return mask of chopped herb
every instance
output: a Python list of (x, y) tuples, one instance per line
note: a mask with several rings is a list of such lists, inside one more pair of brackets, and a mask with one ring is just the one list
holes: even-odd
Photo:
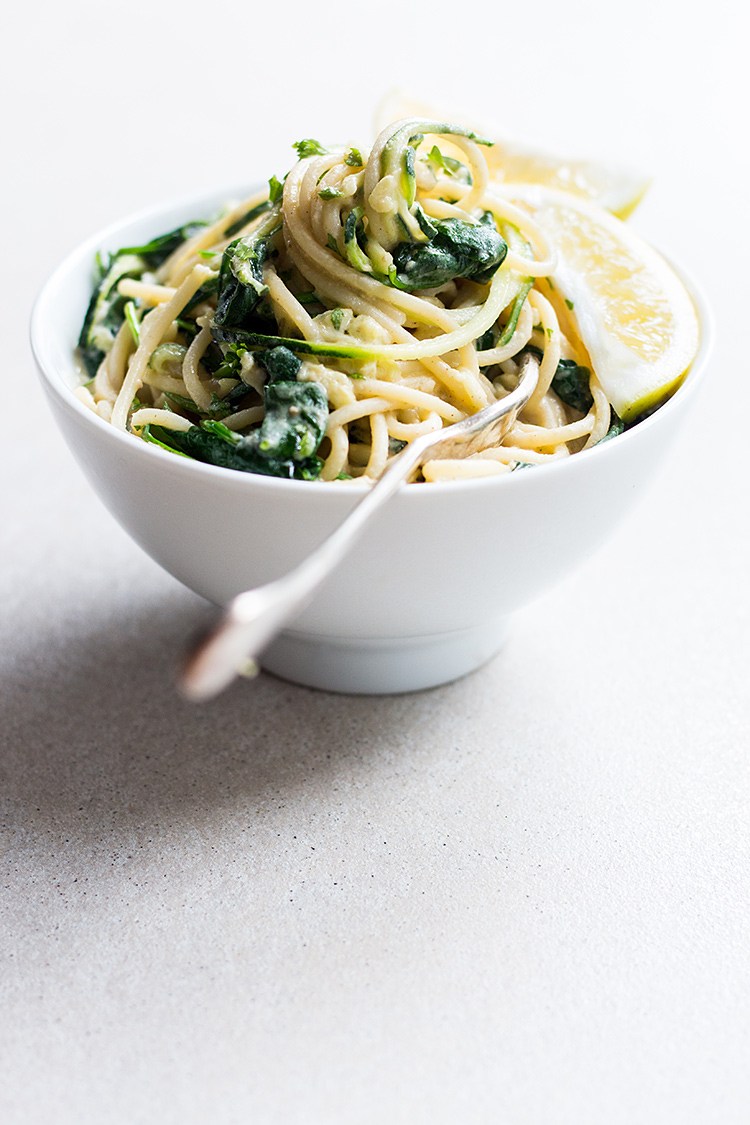
[(269, 180), (269, 203), (274, 204), (280, 200), (283, 194), (283, 190), (284, 184), (274, 175), (272, 175)]
[(337, 198), (342, 197), (343, 193), (340, 189), (333, 187), (325, 187), (318, 191), (319, 198), (325, 201), (328, 201)]
[(565, 298), (565, 303), (568, 309), (572, 311), (573, 310), (575, 306), (573, 301), (567, 298)]
[(468, 184), (472, 182), (468, 169), (462, 162), (443, 153), (435, 144), (427, 156), (427, 163), (436, 175), (443, 172)]
[(304, 159), (312, 156), (323, 155), (327, 154), (329, 150), (322, 146), (317, 140), (311, 138), (307, 138), (296, 142), (292, 146), (296, 151), (299, 159)]
[(349, 149), (344, 158), (344, 162), (347, 166), (354, 167), (364, 167), (364, 160), (360, 151), (357, 148), (353, 147)]
[(340, 331), (343, 320), (345, 310), (342, 308), (335, 308), (330, 311), (330, 318), (332, 326), (336, 331)]

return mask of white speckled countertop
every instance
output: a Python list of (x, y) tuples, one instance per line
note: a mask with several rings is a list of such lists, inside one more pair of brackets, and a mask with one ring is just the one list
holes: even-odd
[[(750, 636), (747, 417), (750, 376), (738, 344), (746, 325), (748, 147), (740, 139), (747, 70), (729, 3), (691, 17), (679, 5), (536, 4), (530, 12), (487, 6), (458, 19), (448, 4), (418, 14), (386, 0), (375, 11), (285, 6), (282, 19), (225, 4), (154, 4), (148, 24), (74, 1), (16, 11), (15, 45), (6, 52), (3, 317), (0, 710), (0, 1117), (6, 1125), (455, 1125), (744, 1125), (750, 1117), (750, 840)], [(182, 704), (171, 689), (174, 658), (208, 610), (132, 545), (93, 496), (54, 429), (33, 372), (25, 334), (31, 300), (52, 266), (81, 238), (128, 210), (214, 183), (284, 171), (290, 142), (305, 134), (366, 140), (377, 94), (399, 82), (440, 102), (440, 74), (472, 77), (460, 100), (536, 140), (652, 168), (656, 182), (634, 223), (700, 277), (717, 311), (718, 339), (712, 379), (646, 500), (605, 548), (559, 588), (517, 617), (508, 647), (491, 665), (457, 684), (420, 695), (381, 699), (326, 696), (264, 676), (201, 709)], [(177, 48), (166, 81), (153, 68)]]

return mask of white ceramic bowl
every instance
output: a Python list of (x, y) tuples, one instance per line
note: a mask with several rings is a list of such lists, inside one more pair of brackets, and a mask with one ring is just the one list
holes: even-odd
[[(494, 478), (407, 486), (391, 500), (313, 601), (266, 652), (262, 664), (279, 675), (315, 687), (344, 692), (386, 693), (416, 690), (450, 681), (483, 664), (502, 647), (511, 613), (550, 587), (603, 541), (649, 483), (694, 396), (705, 369), (710, 342), (710, 318), (704, 302), (691, 286), (702, 325), (701, 351), (684, 385), (663, 408), (622, 436), (569, 459)], [(38, 299), (32, 316), (32, 346), (57, 423), (94, 488), (117, 520), (146, 552), (186, 586), (216, 603), (281, 575), (308, 554), (343, 518), (367, 485), (288, 481), (237, 472), (179, 458), (113, 428), (83, 406), (71, 391), (79, 379), (73, 355), (89, 294), (94, 251), (135, 244), (193, 218), (210, 215), (234, 191), (152, 209), (98, 233), (68, 257), (49, 280)]]

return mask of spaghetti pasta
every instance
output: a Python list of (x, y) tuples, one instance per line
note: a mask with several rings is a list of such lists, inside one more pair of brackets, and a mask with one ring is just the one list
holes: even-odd
[(330, 151), (311, 140), (297, 143), (298, 160), (283, 181), (231, 207), (209, 223), (193, 224), (100, 261), (97, 283), (80, 337), (80, 353), (89, 377), (82, 399), (118, 428), (171, 451), (229, 467), (299, 479), (334, 480), (377, 477), (406, 442), (477, 411), (514, 390), (523, 353), (535, 348), (541, 362), (538, 388), (498, 447), (462, 460), (425, 465), (422, 480), (469, 478), (571, 455), (622, 428), (598, 382), (584, 346), (550, 281), (556, 253), (529, 213), (514, 205), (490, 179), (480, 137), (456, 125), (416, 120), (396, 123), (382, 132), (367, 157), (352, 147)]

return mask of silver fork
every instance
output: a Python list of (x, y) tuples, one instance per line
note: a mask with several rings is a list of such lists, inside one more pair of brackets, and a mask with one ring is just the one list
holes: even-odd
[(536, 388), (539, 371), (538, 360), (528, 352), (521, 365), (517, 387), (506, 396), (475, 414), (433, 433), (422, 435), (404, 448), (389, 464), (383, 474), (337, 528), (301, 563), (281, 578), (239, 594), (228, 603), (216, 625), (195, 644), (184, 663), (179, 682), (182, 693), (192, 701), (204, 701), (218, 694), (239, 674), (251, 675), (258, 670), (257, 658), (286, 622), (304, 608), (316, 589), (345, 556), (369, 520), (427, 458), (463, 458), (498, 444)]

